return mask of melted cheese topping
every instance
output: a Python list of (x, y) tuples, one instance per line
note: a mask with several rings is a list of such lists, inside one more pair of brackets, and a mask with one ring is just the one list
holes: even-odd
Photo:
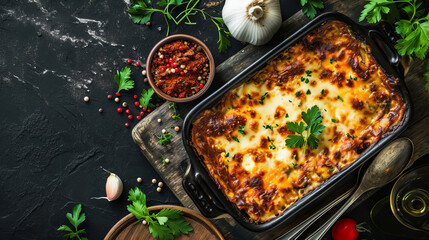
[[(406, 105), (398, 92), (394, 87), (398, 81), (385, 75), (372, 56), (369, 46), (356, 40), (350, 33), (346, 24), (336, 21), (329, 21), (312, 32), (294, 46), (288, 48), (279, 56), (272, 60), (245, 83), (229, 92), (223, 99), (210, 109), (204, 111), (193, 123), (192, 134), (192, 144), (197, 152), (202, 158), (208, 170), (228, 199), (240, 209), (244, 209), (254, 222), (265, 222), (278, 215), (300, 198), (328, 178), (356, 160), (363, 151), (375, 143), (390, 129), (401, 121)], [(301, 113), (315, 105), (319, 106), (323, 118), (321, 123), (326, 127), (318, 137), (319, 143), (317, 149), (311, 149), (308, 145), (305, 154), (301, 149), (286, 147), (285, 142), (289, 135), (296, 134), (287, 129), (286, 122), (302, 122)]]

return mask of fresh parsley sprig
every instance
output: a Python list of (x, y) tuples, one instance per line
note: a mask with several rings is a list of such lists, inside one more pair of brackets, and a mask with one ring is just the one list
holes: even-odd
[(117, 72), (117, 73), (114, 77), (114, 79), (118, 85), (118, 89), (117, 92), (119, 92), (122, 90), (129, 90), (134, 88), (134, 81), (130, 79), (131, 74), (131, 70), (127, 65), (126, 67)]
[[(158, 12), (163, 14), (167, 27), (167, 36), (169, 35), (170, 29), (169, 20), (173, 21), (177, 26), (183, 21), (188, 25), (196, 25), (197, 23), (191, 21), (189, 17), (200, 13), (206, 21), (208, 16), (215, 25), (217, 27), (219, 38), (218, 42), (219, 46), (218, 48), (219, 52), (224, 52), (227, 48), (231, 46), (229, 39), (227, 38), (232, 36), (224, 27), (225, 25), (223, 19), (220, 17), (215, 17), (207, 13), (205, 9), (200, 9), (196, 7), (200, 0), (161, 0), (156, 3), (160, 7), (164, 7), (164, 9), (153, 8), (151, 0), (131, 0), (131, 8), (126, 11), (131, 15), (131, 17), (134, 23), (141, 24), (146, 24), (150, 22), (153, 13)], [(184, 6), (186, 8), (174, 16), (173, 12), (179, 7), (183, 9)]]
[(154, 238), (164, 240), (162, 239), (172, 240), (175, 236), (179, 236), (183, 234), (187, 234), (191, 231), (193, 231), (193, 228), (190, 223), (186, 221), (183, 217), (183, 213), (179, 210), (166, 208), (161, 210), (157, 213), (150, 214), (148, 209), (146, 205), (146, 195), (137, 187), (134, 189), (130, 189), (128, 199), (133, 204), (127, 205), (127, 210), (131, 213), (136, 217), (138, 221), (146, 221), (149, 226), (149, 230)]
[(317, 13), (317, 12), (316, 8), (321, 9), (325, 8), (324, 7), (322, 0), (300, 0), (301, 5), (303, 14), (304, 14), (311, 19), (313, 19)]
[(86, 237), (82, 237), (81, 234), (86, 234), (86, 233), (85, 229), (79, 229), (78, 231), (78, 226), (83, 222), (85, 221), (86, 217), (85, 218), (85, 213), (81, 213), (82, 208), (81, 204), (77, 204), (73, 209), (72, 213), (67, 213), (66, 216), (69, 221), (72, 225), (73, 225), (74, 229), (73, 231), (69, 226), (65, 225), (60, 226), (57, 230), (58, 231), (64, 231), (68, 232), (67, 234), (63, 235), (62, 239), (64, 240), (73, 239), (83, 240), (87, 240), (87, 238)]
[(321, 113), (318, 106), (316, 105), (306, 110), (308, 111), (300, 113), (304, 121), (299, 122), (290, 122), (286, 123), (288, 130), (295, 132), (300, 135), (288, 135), (288, 139), (285, 140), (286, 146), (289, 147), (299, 148), (303, 147), (303, 153), (305, 153), (307, 144), (313, 149), (317, 149), (319, 140), (315, 137), (319, 135), (325, 128), (325, 126), (321, 124), (322, 118)]
[(149, 90), (143, 89), (141, 95), (139, 102), (143, 109), (144, 108), (152, 108), (156, 106), (150, 102), (154, 93), (154, 90), (151, 88), (147, 89)]

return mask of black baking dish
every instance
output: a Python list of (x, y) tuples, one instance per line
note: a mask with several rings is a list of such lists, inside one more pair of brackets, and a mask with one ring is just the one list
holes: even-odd
[[(404, 83), (404, 71), (399, 62), (399, 57), (393, 46), (394, 34), (381, 25), (368, 27), (357, 24), (349, 18), (339, 13), (325, 13), (306, 24), (297, 32), (283, 41), (277, 46), (233, 78), (191, 110), (184, 121), (184, 125), (182, 134), (185, 148), (190, 158), (191, 165), (184, 177), (183, 182), (184, 188), (204, 216), (212, 218), (225, 213), (229, 214), (243, 226), (252, 231), (260, 231), (277, 229), (288, 224), (288, 220), (300, 214), (305, 208), (330, 192), (348, 175), (356, 170), (364, 163), (372, 157), (406, 129), (411, 113), (411, 107), (409, 95)], [(379, 65), (383, 68), (386, 74), (400, 79), (399, 90), (407, 106), (402, 122), (388, 133), (377, 143), (368, 149), (353, 163), (328, 179), (316, 188), (297, 201), (276, 218), (264, 223), (253, 223), (245, 212), (238, 210), (235, 205), (229, 201), (211, 177), (199, 157), (191, 146), (191, 133), (192, 123), (201, 112), (215, 104), (228, 92), (245, 81), (254, 73), (264, 67), (266, 63), (278, 55), (284, 50), (298, 41), (327, 20), (338, 20), (347, 24), (356, 38), (370, 46), (374, 57)]]

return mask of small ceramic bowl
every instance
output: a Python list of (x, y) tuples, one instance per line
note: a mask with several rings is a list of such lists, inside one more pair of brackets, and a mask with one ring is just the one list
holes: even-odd
[[(203, 95), (207, 91), (211, 84), (214, 78), (215, 72), (215, 65), (213, 57), (208, 47), (200, 40), (192, 36), (183, 34), (179, 34), (173, 35), (167, 37), (163, 39), (155, 45), (149, 54), (146, 64), (146, 69), (148, 81), (150, 85), (158, 96), (166, 100), (174, 102), (188, 102), (196, 99)], [(202, 48), (207, 57), (209, 61), (209, 73), (207, 78), (206, 83), (203, 88), (193, 95), (188, 97), (180, 98), (174, 97), (169, 95), (165, 93), (159, 88), (155, 84), (154, 78), (152, 73), (151, 64), (152, 66), (152, 61), (159, 49), (166, 44), (172, 42), (179, 40), (183, 40), (196, 43)]]

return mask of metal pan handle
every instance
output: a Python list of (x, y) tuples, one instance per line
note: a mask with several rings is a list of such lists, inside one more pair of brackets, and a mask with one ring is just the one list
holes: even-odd
[(385, 55), (387, 59), (394, 68), (397, 69), (399, 73), (404, 74), (404, 66), (401, 65), (401, 57), (395, 48), (396, 41), (400, 38), (396, 33), (391, 25), (385, 22), (380, 22), (373, 28), (368, 31), (369, 36), (377, 45)]
[(219, 201), (215, 200), (214, 196), (208, 188), (207, 186), (201, 178), (199, 174), (195, 174), (192, 169), (186, 173), (183, 179), (182, 183), (184, 188), (187, 193), (191, 198), (202, 214), (206, 217), (210, 218), (214, 218), (226, 213), (223, 206), (220, 206)]

